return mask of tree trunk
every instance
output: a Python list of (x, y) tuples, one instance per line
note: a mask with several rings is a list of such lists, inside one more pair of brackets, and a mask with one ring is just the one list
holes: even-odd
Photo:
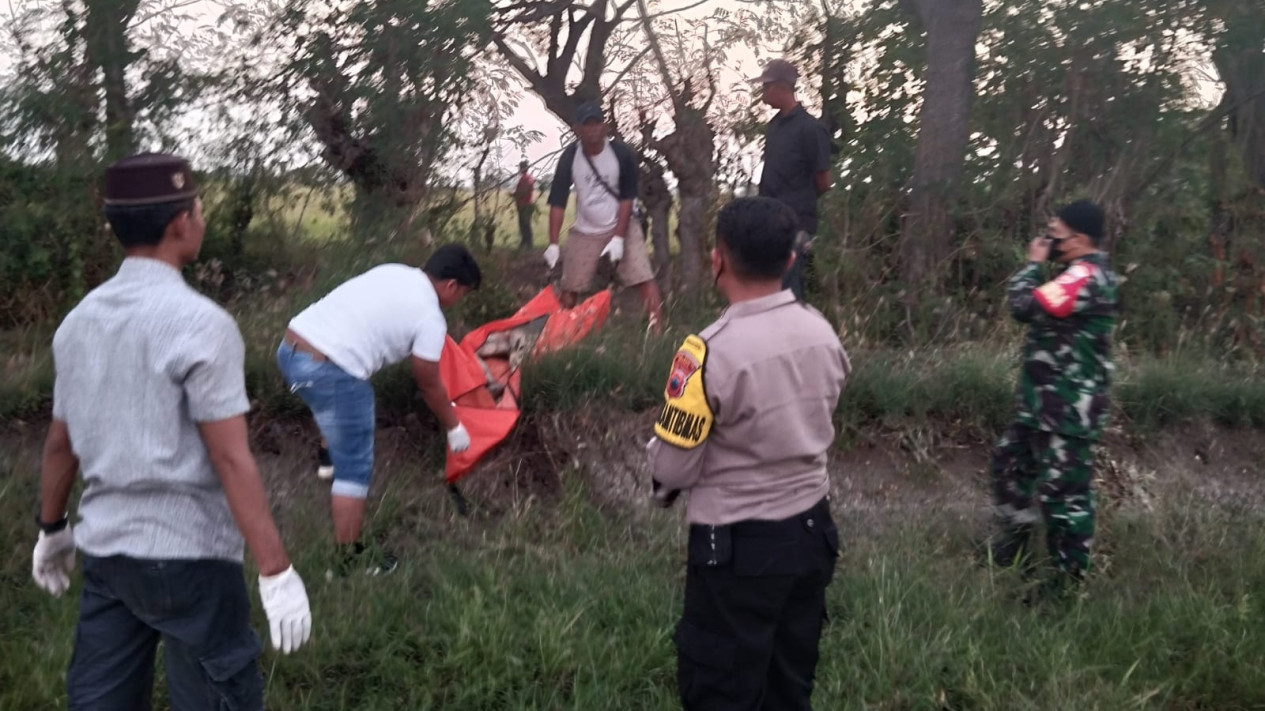
[(975, 42), (979, 31), (983, 0), (913, 0), (913, 5), (927, 33), (927, 67), (909, 206), (901, 232), (902, 276), (907, 283), (914, 284), (932, 280), (951, 251), (953, 234), (952, 214), (969, 140), (969, 119), (972, 102), (975, 59)]
[(127, 31), (140, 0), (86, 0), (85, 5), (87, 10), (85, 18), (87, 49), (93, 64), (101, 70), (105, 101), (106, 135), (106, 161), (111, 162), (134, 152), (134, 111), (127, 91), (126, 78), (127, 69), (136, 58), (129, 46)]
[(640, 173), (641, 197), (649, 216), (650, 234), (645, 236), (650, 239), (654, 249), (653, 258), (653, 265), (661, 290), (670, 291), (673, 286), (673, 277), (670, 247), (669, 220), (672, 197), (665, 180), (662, 167), (643, 158)]
[(666, 158), (669, 168), (677, 179), (680, 208), (677, 229), (681, 266), (681, 285), (687, 293), (698, 292), (703, 282), (703, 270), (708, 230), (716, 197), (715, 180), (714, 132), (701, 111), (686, 106), (675, 114), (676, 131), (655, 144), (655, 148)]
[(844, 37), (844, 19), (834, 16), (826, 0), (821, 0), (822, 27), (820, 90), (823, 104), (822, 121), (833, 141), (846, 142), (854, 131), (852, 126), (853, 120), (847, 106), (848, 83), (846, 73), (851, 58), (850, 43)]
[(1243, 165), (1250, 179), (1260, 188), (1265, 188), (1265, 38), (1257, 37), (1244, 46), (1229, 46), (1220, 48), (1213, 53), (1213, 59), (1225, 87), (1224, 104), (1235, 107), (1230, 113), (1228, 128), (1242, 159)]
[(1230, 214), (1226, 206), (1227, 197), (1226, 184), (1226, 143), (1223, 135), (1214, 135), (1209, 138), (1211, 143), (1208, 155), (1209, 183), (1209, 243), (1212, 257), (1214, 261), (1212, 281), (1214, 287), (1223, 287), (1225, 282), (1225, 272), (1230, 236)]

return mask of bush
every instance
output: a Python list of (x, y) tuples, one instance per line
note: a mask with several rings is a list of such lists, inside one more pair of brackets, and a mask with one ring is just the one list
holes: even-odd
[(0, 259), (0, 329), (51, 321), (81, 296), (90, 285), (98, 283), (113, 267), (121, 252), (94, 206), (93, 174), (37, 164), (19, 164), (0, 157)]

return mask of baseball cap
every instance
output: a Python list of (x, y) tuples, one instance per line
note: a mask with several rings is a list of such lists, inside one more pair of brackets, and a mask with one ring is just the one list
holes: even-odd
[(794, 86), (798, 80), (799, 74), (798, 70), (794, 64), (786, 60), (780, 59), (774, 59), (765, 64), (762, 74), (750, 81), (757, 83), (784, 82)]
[(593, 120), (604, 121), (604, 114), (600, 106), (594, 102), (584, 102), (576, 109), (575, 120), (575, 124), (582, 124)]

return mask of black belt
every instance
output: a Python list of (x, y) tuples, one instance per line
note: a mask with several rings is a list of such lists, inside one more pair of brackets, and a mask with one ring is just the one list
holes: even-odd
[(838, 535), (830, 514), (828, 498), (823, 497), (820, 501), (801, 513), (779, 520), (746, 520), (724, 525), (691, 524), (689, 528), (688, 558), (691, 565), (719, 566), (733, 560), (735, 546), (746, 548), (769, 548), (769, 543), (779, 546), (794, 546), (800, 542), (820, 537), (836, 549), (838, 545)]
[(802, 527), (812, 529), (825, 523), (829, 516), (829, 506), (828, 499), (824, 497), (806, 511), (777, 521), (755, 520), (740, 521), (729, 525), (732, 535), (740, 537), (754, 537), (777, 536), (785, 532), (798, 530)]

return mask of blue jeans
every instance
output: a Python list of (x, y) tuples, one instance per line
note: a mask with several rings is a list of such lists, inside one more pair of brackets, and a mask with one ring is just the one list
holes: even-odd
[(311, 355), (283, 342), (276, 353), (277, 363), (290, 390), (301, 398), (312, 413), (320, 432), (327, 442), (334, 473), (333, 495), (363, 499), (368, 496), (373, 468), (375, 423), (375, 400), (371, 384), (349, 374), (331, 361), (314, 359)]
[(69, 709), (134, 711), (150, 709), (154, 677), (154, 663), (159, 639), (163, 641), (166, 676), (171, 706), (175, 711), (263, 709), (263, 680), (258, 663), (262, 645), (250, 625), (250, 602), (241, 564), (216, 560), (144, 560), (120, 556), (96, 557), (84, 555), (83, 582), (73, 655), (67, 677)]

